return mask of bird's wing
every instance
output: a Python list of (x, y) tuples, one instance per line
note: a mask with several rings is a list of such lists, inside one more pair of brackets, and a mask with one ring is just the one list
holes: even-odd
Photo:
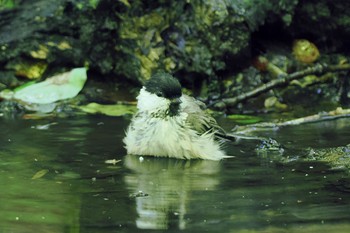
[(187, 113), (188, 115), (186, 122), (195, 130), (200, 134), (202, 134), (208, 132), (214, 132), (215, 136), (219, 138), (226, 138), (227, 140), (226, 132), (217, 124), (216, 120), (205, 111), (206, 107), (204, 103), (195, 99), (192, 97), (185, 95), (183, 95), (183, 111)]

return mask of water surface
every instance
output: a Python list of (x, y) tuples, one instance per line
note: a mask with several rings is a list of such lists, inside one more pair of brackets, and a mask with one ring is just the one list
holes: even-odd
[[(218, 162), (195, 160), (189, 161), (161, 158), (140, 158), (136, 156), (125, 156), (125, 151), (121, 142), (128, 120), (121, 118), (98, 116), (79, 116), (65, 119), (50, 118), (42, 120), (0, 119), (0, 232), (152, 232), (157, 229), (163, 232), (257, 232), (350, 232), (350, 181), (347, 171), (333, 170), (326, 164), (318, 162), (304, 162), (298, 159), (288, 163), (280, 163), (277, 155), (258, 155), (254, 149), (257, 142), (246, 141), (226, 144), (227, 153), (236, 157)], [(286, 128), (277, 131), (263, 132), (264, 136), (273, 137), (287, 147), (284, 156), (297, 156), (307, 147), (324, 148), (349, 144), (350, 121), (344, 118), (336, 121)], [(116, 159), (116, 164), (108, 164), (104, 161)], [(225, 122), (225, 127), (229, 126), (231, 122)]]

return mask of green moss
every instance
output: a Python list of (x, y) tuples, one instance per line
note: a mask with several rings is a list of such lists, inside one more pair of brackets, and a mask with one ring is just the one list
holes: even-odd
[(303, 5), (303, 9), (306, 16), (315, 21), (319, 21), (322, 18), (326, 18), (330, 17), (331, 14), (329, 9), (325, 2), (312, 3), (310, 2), (311, 3), (306, 3)]
[(0, 10), (5, 9), (9, 9), (13, 8), (17, 5), (15, 0), (0, 0)]
[(125, 56), (133, 58), (132, 64), (139, 66), (131, 69), (141, 75), (141, 79), (148, 79), (154, 70), (161, 69), (172, 72), (183, 70), (200, 74), (206, 77), (210, 76), (215, 77), (218, 70), (223, 70), (228, 66), (223, 58), (229, 54), (236, 54), (242, 51), (242, 49), (248, 46), (249, 33), (242, 19), (238, 14), (232, 13), (233, 9), (224, 1), (217, 0), (204, 2), (197, 0), (188, 2), (161, 2), (150, 4), (142, 3), (144, 9), (141, 13), (135, 6), (140, 6), (140, 3), (136, 2), (130, 5), (124, 12), (117, 15), (121, 18), (118, 33), (121, 44), (117, 46), (117, 51), (121, 53), (123, 58), (119, 60), (127, 66), (131, 66), (125, 62)]
[(350, 172), (350, 144), (347, 144), (349, 145), (339, 147), (323, 149), (309, 149), (307, 153), (306, 160), (313, 161), (313, 160), (326, 162), (326, 163), (330, 164), (332, 168), (337, 169), (345, 169)]

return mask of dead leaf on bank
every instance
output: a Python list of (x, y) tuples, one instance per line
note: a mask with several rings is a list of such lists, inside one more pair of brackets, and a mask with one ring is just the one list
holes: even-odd
[(29, 103), (38, 104), (47, 104), (55, 102), (59, 100), (67, 99), (75, 97), (79, 93), (83, 87), (87, 78), (86, 72), (86, 68), (77, 68), (67, 72), (46, 79), (45, 81), (26, 86), (22, 88), (20, 87), (15, 89), (13, 98), (19, 100)]
[(16, 101), (20, 103), (27, 109), (32, 111), (45, 112), (51, 112), (55, 109), (57, 101), (68, 99), (75, 97), (82, 89), (87, 79), (87, 72), (86, 68), (77, 68), (68, 72), (62, 73), (48, 78), (44, 81), (40, 82), (29, 82), (13, 90), (4, 90), (0, 92), (0, 97), (6, 99)]

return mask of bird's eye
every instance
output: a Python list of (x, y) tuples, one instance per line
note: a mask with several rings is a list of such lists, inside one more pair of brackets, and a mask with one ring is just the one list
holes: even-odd
[(163, 97), (163, 96), (162, 92), (158, 92), (155, 94), (159, 97)]

